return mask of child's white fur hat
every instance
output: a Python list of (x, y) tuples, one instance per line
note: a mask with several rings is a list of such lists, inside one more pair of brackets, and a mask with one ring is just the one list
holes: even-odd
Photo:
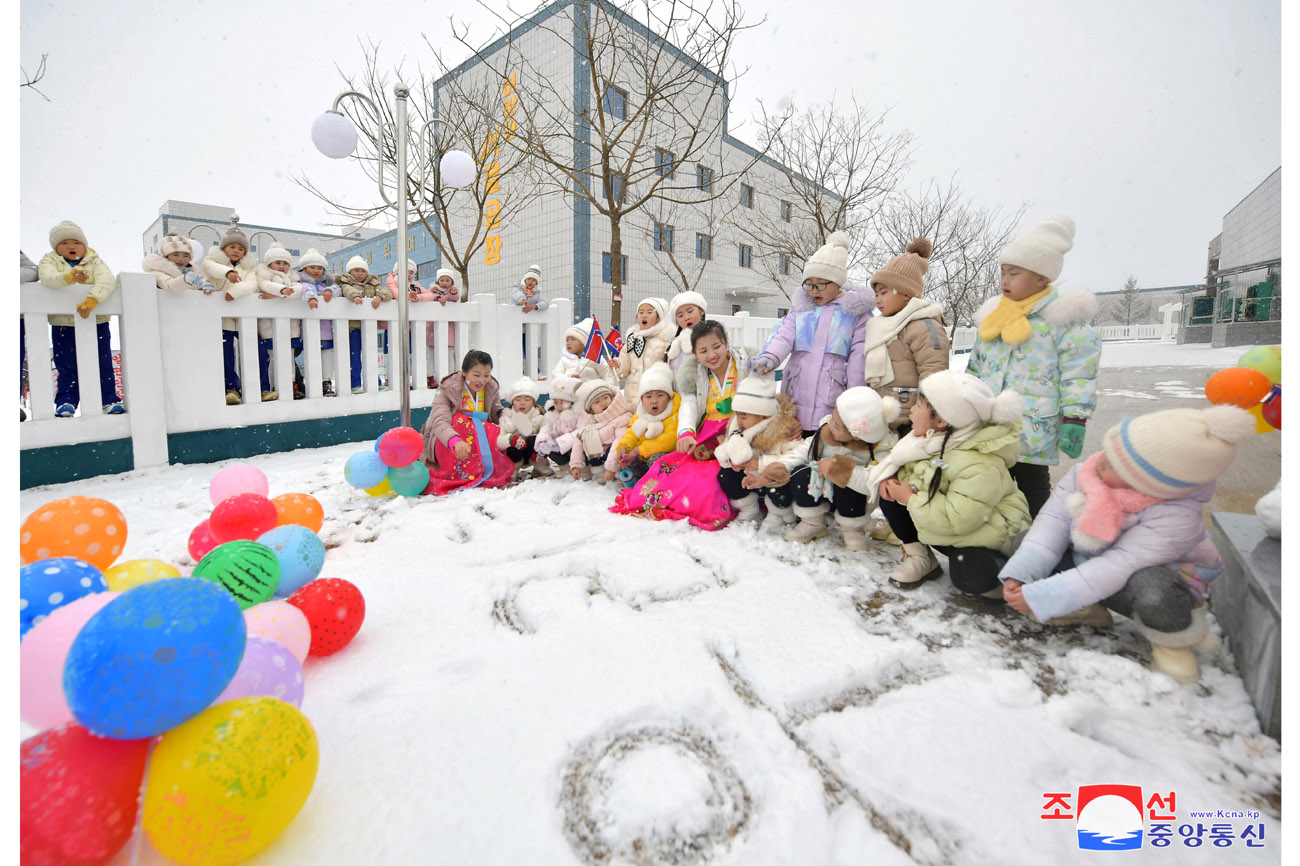
[(692, 291), (687, 291), (676, 294), (668, 305), (668, 318), (675, 323), (677, 310), (682, 306), (691, 305), (698, 307), (706, 319), (708, 311), (707, 302), (702, 294)]
[(768, 417), (780, 413), (780, 405), (776, 398), (778, 387), (774, 376), (770, 374), (753, 374), (742, 380), (737, 386), (732, 402), (733, 411)]
[(369, 273), (369, 267), (365, 259), (358, 255), (353, 255), (348, 261), (345, 268), (346, 271), (350, 271), (354, 269), (361, 269)]
[(264, 252), (263, 263), (267, 265), (276, 261), (282, 261), (292, 265), (292, 260), (289, 252), (278, 243), (274, 243)]
[(529, 377), (523, 376), (514, 382), (506, 391), (504, 396), (508, 402), (512, 402), (516, 397), (527, 396), (532, 398), (536, 402), (540, 393), (539, 385)]
[(551, 385), (549, 395), (551, 400), (562, 400), (571, 403), (575, 403), (577, 399), (577, 392), (583, 381), (573, 377), (563, 377), (555, 380)]
[(439, 268), (435, 274), (435, 281), (443, 277), (447, 277), (455, 281), (455, 275), (453, 271), (445, 268)]
[(969, 373), (941, 370), (926, 377), (918, 384), (921, 395), (947, 424), (955, 428), (963, 428), (978, 423), (1004, 423), (1019, 422), (1023, 413), (1023, 398), (1016, 391), (1006, 390), (995, 396), (987, 384)]
[(900, 414), (900, 405), (897, 399), (891, 396), (881, 397), (872, 387), (858, 386), (844, 390), (836, 400), (835, 407), (844, 425), (853, 436), (862, 441), (874, 444), (884, 439), (888, 432), (889, 426)]
[(76, 240), (88, 246), (85, 234), (79, 225), (73, 222), (64, 220), (60, 222), (50, 230), (49, 237), (51, 249), (56, 248), (59, 243), (65, 240)]
[(299, 260), (299, 268), (304, 268), (312, 266), (328, 267), (327, 261), (323, 255), (315, 248), (309, 248), (306, 252), (302, 254)]
[(185, 253), (189, 254), (193, 257), (193, 249), (188, 239), (178, 234), (172, 233), (163, 237), (160, 246), (160, 254), (164, 257), (176, 253)]
[(590, 337), (592, 326), (592, 319), (587, 318), (570, 326), (564, 333), (564, 338), (575, 337), (585, 344)]
[(648, 368), (641, 377), (639, 384), (639, 393), (643, 395), (650, 391), (659, 391), (667, 393), (670, 397), (674, 392), (673, 379), (673, 372), (666, 362), (657, 362)]

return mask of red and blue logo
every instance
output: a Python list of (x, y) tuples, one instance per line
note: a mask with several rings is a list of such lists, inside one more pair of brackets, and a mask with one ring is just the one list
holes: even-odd
[(1142, 848), (1143, 843), (1144, 820), (1142, 790), (1140, 786), (1124, 785), (1086, 785), (1078, 787), (1076, 828), (1079, 848), (1090, 850), (1130, 850)]

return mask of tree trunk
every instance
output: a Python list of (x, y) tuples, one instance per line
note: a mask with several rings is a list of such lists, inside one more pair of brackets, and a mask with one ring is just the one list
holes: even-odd
[(621, 313), (623, 278), (621, 262), (622, 258), (621, 251), (621, 215), (614, 213), (610, 217), (611, 239), (610, 253), (611, 257), (611, 277), (612, 287), (611, 320), (606, 326), (606, 330), (617, 327), (622, 331)]
[(462, 303), (467, 303), (469, 299), (469, 278), (468, 274), (469, 266), (467, 262), (462, 269), (458, 269), (458, 272), (461, 277), (461, 288), (459, 301)]

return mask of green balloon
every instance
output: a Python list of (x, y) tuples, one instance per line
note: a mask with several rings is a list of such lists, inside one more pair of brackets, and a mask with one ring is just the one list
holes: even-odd
[(219, 584), (233, 596), (242, 610), (271, 599), (279, 582), (280, 572), (279, 562), (274, 553), (268, 546), (249, 540), (235, 540), (220, 545), (212, 549), (195, 567), (192, 576)]
[(411, 497), (419, 496), (428, 485), (430, 477), (428, 467), (422, 462), (418, 460), (407, 466), (389, 468), (387, 476), (391, 489), (402, 496)]
[(1267, 377), (1272, 384), (1280, 384), (1282, 371), (1281, 354), (1281, 346), (1257, 346), (1240, 356), (1237, 366), (1251, 369), (1261, 373)]

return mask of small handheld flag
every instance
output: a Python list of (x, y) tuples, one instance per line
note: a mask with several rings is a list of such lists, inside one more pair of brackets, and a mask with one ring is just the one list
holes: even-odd
[(586, 359), (597, 363), (601, 362), (603, 354), (605, 350), (605, 341), (597, 319), (593, 317), (591, 330), (583, 356)]
[(605, 339), (605, 350), (608, 357), (612, 360), (620, 355), (623, 347), (623, 339), (618, 327), (615, 325)]

